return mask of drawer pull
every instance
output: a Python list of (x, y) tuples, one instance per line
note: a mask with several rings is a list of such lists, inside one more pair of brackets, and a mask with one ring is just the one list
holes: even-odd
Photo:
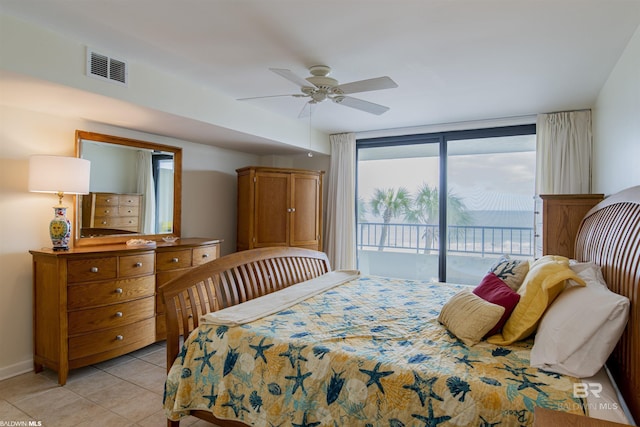
[(121, 294), (123, 293), (123, 289), (121, 288), (116, 288), (115, 291), (116, 294)]
[(189, 314), (188, 317), (190, 319), (194, 318), (193, 317), (193, 314)]
[(177, 258), (172, 258), (171, 262), (173, 263), (177, 263), (179, 262), (179, 258), (175, 257)]
[(142, 262), (136, 262), (134, 266), (135, 267), (142, 267), (143, 263), (142, 265)]
[(210, 255), (208, 253), (204, 253), (203, 255), (202, 253), (202, 258), (208, 258)]
[(115, 317), (121, 318), (123, 317), (123, 313), (120, 311), (119, 311), (115, 313)]
[(102, 225), (106, 225), (108, 223), (106, 221), (102, 221)]
[(107, 197), (106, 202), (111, 202), (111, 200), (112, 199), (108, 198)]
[(117, 335), (116, 338), (116, 340), (120, 341), (124, 340), (124, 339), (123, 335)]
[(90, 270), (93, 273), (98, 273), (99, 269), (98, 267), (91, 267)]

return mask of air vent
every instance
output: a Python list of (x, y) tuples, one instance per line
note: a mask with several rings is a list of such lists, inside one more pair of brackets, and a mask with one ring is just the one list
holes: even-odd
[(90, 48), (87, 48), (87, 64), (86, 62), (87, 75), (96, 78), (124, 85), (127, 85), (128, 74), (126, 61), (115, 59), (103, 54), (97, 52)]

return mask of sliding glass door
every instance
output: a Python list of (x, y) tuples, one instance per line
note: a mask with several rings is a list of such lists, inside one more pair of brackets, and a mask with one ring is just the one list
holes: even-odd
[(477, 284), (494, 262), (504, 254), (517, 258), (533, 258), (534, 251), (535, 139), (534, 135), (514, 135), (476, 139), (447, 140), (447, 177), (448, 201), (446, 244), (446, 280), (455, 283)]
[(438, 196), (440, 178), (440, 138), (422, 138), (407, 144), (387, 146), (363, 146), (358, 149), (357, 226), (358, 263), (360, 269), (368, 274), (408, 278), (425, 278), (437, 280), (439, 271), (437, 234), (439, 229)]
[(358, 142), (357, 226), (358, 264), (362, 273), (414, 279), (437, 280), (476, 285), (491, 265), (504, 253), (514, 257), (533, 257), (535, 145), (535, 128), (526, 126), (364, 140)]

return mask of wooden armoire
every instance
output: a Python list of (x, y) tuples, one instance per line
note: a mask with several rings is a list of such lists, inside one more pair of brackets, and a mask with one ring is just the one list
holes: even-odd
[(300, 247), (322, 251), (322, 199), (323, 171), (250, 166), (237, 170), (238, 184), (238, 196), (237, 251), (263, 247), (282, 246)]

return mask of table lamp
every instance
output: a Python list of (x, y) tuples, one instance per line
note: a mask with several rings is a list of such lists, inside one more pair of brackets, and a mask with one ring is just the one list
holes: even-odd
[(66, 215), (67, 207), (62, 205), (63, 194), (88, 194), (90, 181), (90, 161), (80, 158), (43, 155), (31, 156), (29, 162), (29, 191), (34, 192), (57, 193), (59, 200), (59, 205), (53, 207), (55, 214), (50, 223), (49, 229), (54, 251), (68, 250), (71, 233), (71, 224)]

